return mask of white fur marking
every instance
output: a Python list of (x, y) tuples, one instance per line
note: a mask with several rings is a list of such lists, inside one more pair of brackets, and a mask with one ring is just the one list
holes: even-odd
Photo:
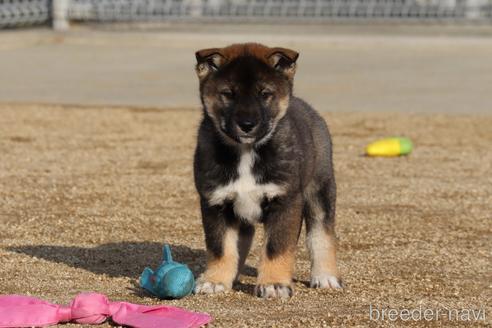
[(256, 153), (249, 149), (242, 152), (238, 167), (238, 179), (232, 181), (225, 185), (220, 186), (211, 193), (209, 200), (209, 205), (221, 205), (225, 200), (234, 201), (234, 210), (235, 214), (251, 223), (256, 222), (261, 216), (262, 212), (261, 207), (261, 203), (264, 197), (271, 199), (286, 193), (283, 187), (273, 183), (259, 184), (256, 180), (252, 170), (255, 160)]
[(278, 298), (283, 299), (287, 299), (291, 297), (291, 288), (287, 286), (276, 286), (272, 284), (270, 284), (266, 285), (256, 286), (256, 290), (255, 292), (258, 296), (263, 298), (266, 299)]
[(222, 284), (220, 283), (215, 283), (199, 280), (197, 282), (194, 290), (195, 294), (209, 294), (222, 293), (227, 291), (226, 287)]
[(311, 209), (314, 221), (313, 226), (307, 236), (307, 246), (309, 250), (311, 258), (311, 281), (310, 283), (311, 287), (320, 288), (341, 288), (341, 285), (335, 275), (335, 272), (326, 272), (326, 268), (325, 264), (330, 260), (329, 257), (332, 253), (331, 251), (335, 246), (324, 230), (323, 223), (325, 219), (325, 214), (318, 201), (313, 199), (311, 202)]
[(338, 279), (334, 276), (329, 274), (324, 273), (326, 274), (321, 274), (316, 276), (312, 276), (310, 284), (311, 287), (316, 288), (342, 288), (341, 284), (340, 284)]
[(311, 257), (312, 264), (311, 269), (311, 276), (315, 276), (323, 274), (323, 269), (322, 264), (327, 261), (328, 249), (332, 246), (327, 238), (322, 226), (318, 226), (322, 223), (318, 221), (319, 222), (314, 223), (315, 225), (307, 235), (307, 244)]

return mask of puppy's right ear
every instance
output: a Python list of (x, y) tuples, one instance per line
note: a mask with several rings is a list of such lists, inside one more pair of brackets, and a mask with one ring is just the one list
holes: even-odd
[(221, 48), (212, 48), (208, 49), (198, 50), (195, 54), (197, 60), (196, 71), (197, 75), (201, 81), (203, 79), (207, 76), (214, 71), (218, 70), (218, 69), (225, 61), (225, 57), (221, 53)]

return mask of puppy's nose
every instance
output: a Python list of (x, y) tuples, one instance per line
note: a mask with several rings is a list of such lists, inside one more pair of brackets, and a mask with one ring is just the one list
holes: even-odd
[(256, 126), (256, 122), (252, 120), (240, 120), (242, 121), (238, 121), (237, 124), (242, 131), (246, 133), (250, 132)]

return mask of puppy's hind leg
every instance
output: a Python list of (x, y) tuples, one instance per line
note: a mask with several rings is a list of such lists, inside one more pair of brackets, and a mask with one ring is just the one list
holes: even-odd
[(307, 246), (310, 253), (311, 261), (311, 275), (310, 286), (313, 288), (341, 288), (342, 285), (336, 262), (335, 214), (336, 186), (334, 181), (330, 181), (323, 184), (319, 187), (313, 184), (305, 198), (304, 217), (306, 221), (307, 241)]

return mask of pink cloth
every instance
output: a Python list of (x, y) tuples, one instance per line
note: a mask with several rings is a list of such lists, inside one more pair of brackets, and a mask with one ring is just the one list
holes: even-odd
[(33, 297), (16, 295), (0, 296), (0, 327), (43, 327), (65, 322), (72, 322), (82, 324), (100, 324), (110, 317), (116, 324), (140, 328), (162, 328), (167, 327), (178, 328), (199, 327), (206, 324), (212, 320), (211, 316), (205, 313), (196, 313), (170, 306), (150, 306), (140, 305), (124, 302), (110, 302), (106, 296), (98, 293), (81, 293), (67, 306), (53, 304)]

